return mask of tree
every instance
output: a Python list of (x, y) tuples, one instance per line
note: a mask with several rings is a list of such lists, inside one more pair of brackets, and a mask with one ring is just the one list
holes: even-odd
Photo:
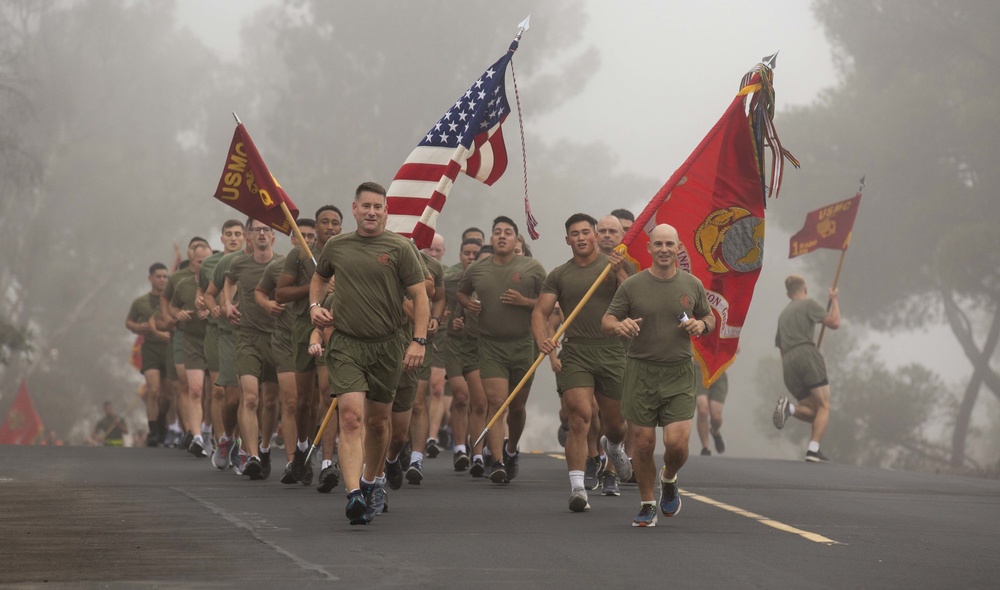
[[(802, 160), (807, 174), (789, 175), (784, 194), (790, 197), (773, 211), (778, 222), (791, 230), (801, 223), (806, 211), (844, 197), (863, 173), (869, 183), (855, 227), (849, 259), (841, 279), (843, 298), (853, 317), (879, 329), (904, 330), (947, 322), (972, 366), (973, 373), (959, 408), (952, 437), (951, 460), (956, 467), (965, 463), (969, 422), (982, 384), (1000, 399), (1000, 377), (989, 361), (995, 356), (1000, 320), (999, 210), (995, 204), (1000, 178), (995, 162), (1000, 145), (1000, 111), (997, 107), (995, 80), (1000, 72), (1000, 46), (993, 25), (1000, 16), (1000, 5), (987, 2), (937, 2), (817, 0), (813, 7), (834, 46), (842, 79), (813, 105), (788, 113), (779, 121), (784, 140)], [(832, 268), (818, 269), (822, 256), (806, 260), (820, 276), (830, 276)]]

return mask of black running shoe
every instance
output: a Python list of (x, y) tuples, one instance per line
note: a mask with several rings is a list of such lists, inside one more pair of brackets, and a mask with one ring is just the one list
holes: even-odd
[(376, 483), (371, 485), (362, 483), (361, 488), (364, 498), (366, 507), (366, 511), (363, 517), (368, 525), (371, 523), (382, 508), (382, 506), (376, 506), (376, 501), (375, 494), (378, 487)]
[(467, 453), (463, 451), (457, 451), (454, 455), (453, 464), (455, 472), (462, 472), (468, 470), (470, 466), (470, 461), (469, 457)]
[(404, 475), (399, 458), (394, 462), (385, 461), (385, 474), (388, 485), (392, 490), (399, 490), (402, 485)]
[(347, 495), (347, 504), (345, 512), (348, 519), (351, 525), (366, 525), (370, 522), (366, 517), (368, 510), (368, 506), (365, 495), (361, 490), (354, 490)]
[(484, 461), (480, 458), (475, 458), (472, 462), (469, 471), (470, 475), (475, 478), (482, 478), (485, 473)]
[(422, 461), (418, 460), (411, 463), (406, 473), (406, 480), (412, 485), (420, 485), (423, 478), (422, 467)]
[(818, 450), (814, 452), (812, 451), (807, 451), (805, 461), (809, 462), (824, 463), (830, 460), (820, 451)]
[(194, 438), (193, 432), (186, 432), (180, 442), (179, 447), (182, 450), (187, 450), (190, 446)]
[(710, 449), (706, 448), (702, 448), (701, 452), (700, 453), (701, 456), (711, 456), (712, 453), (711, 453)]
[(287, 485), (290, 485), (298, 483), (298, 480), (294, 477), (293, 472), (293, 467), (294, 461), (287, 462), (283, 473), (280, 479), (280, 483)]
[(261, 479), (267, 479), (271, 472), (271, 465), (270, 450), (266, 451), (268, 452), (260, 451), (260, 460), (262, 468), (261, 473)]
[(319, 483), (317, 491), (321, 493), (328, 493), (338, 485), (341, 477), (341, 473), (337, 463), (332, 463), (332, 464), (320, 472)]
[(503, 463), (494, 461), (490, 469), (489, 480), (496, 484), (500, 484), (509, 483), (509, 480), (507, 472)]
[(203, 458), (207, 456), (203, 446), (198, 440), (192, 440), (192, 441), (188, 448), (188, 452), (197, 458)]
[(262, 473), (263, 469), (260, 459), (256, 457), (251, 457), (247, 462), (242, 474), (247, 476), (252, 480), (259, 480), (263, 479)]
[(156, 434), (151, 432), (147, 434), (146, 443), (146, 447), (159, 447), (160, 443)]
[(505, 467), (507, 473), (508, 481), (516, 478), (519, 472), (519, 461), (520, 457), (519, 452), (515, 452), (515, 454), (511, 455), (506, 451), (506, 445), (503, 451)]
[(726, 447), (725, 441), (722, 434), (710, 428), (710, 433), (713, 439), (716, 451), (720, 455), (725, 453)]
[(302, 479), (305, 466), (305, 459), (306, 453), (296, 448), (293, 454), (292, 468), (292, 472), (291, 474), (294, 479), (293, 483), (300, 481)]
[(425, 452), (425, 456), (428, 458), (436, 458), (439, 454), (441, 450), (437, 440), (433, 438), (427, 440)]
[(306, 464), (303, 473), (302, 478), (299, 480), (301, 484), (307, 486), (311, 485), (313, 481), (314, 473), (313, 466), (310, 464)]
[(584, 478), (584, 488), (589, 491), (596, 489), (600, 482), (599, 481), (598, 474), (600, 470), (600, 461), (599, 457), (588, 457), (586, 460)]

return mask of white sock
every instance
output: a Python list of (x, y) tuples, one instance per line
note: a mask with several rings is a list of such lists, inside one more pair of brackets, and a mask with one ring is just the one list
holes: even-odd
[(384, 486), (386, 482), (386, 479), (384, 475), (382, 476), (376, 477), (375, 483), (381, 486)]
[(569, 476), (571, 488), (571, 491), (576, 488), (584, 488), (584, 471), (576, 470), (569, 471)]
[(474, 462), (477, 458), (481, 463), (483, 460), (483, 455), (481, 454), (477, 454), (473, 456), (473, 460)]
[(661, 469), (660, 476), (660, 480), (661, 482), (670, 483), (674, 483), (677, 481), (677, 477), (675, 473), (675, 476), (671, 479), (666, 479), (665, 474), (665, 467)]
[(212, 426), (203, 422), (201, 428), (202, 432), (205, 433), (211, 434), (212, 430)]
[(171, 430), (179, 432), (181, 431), (179, 421), (175, 420), (169, 427), (169, 430)]
[(464, 445), (455, 445), (454, 450), (455, 454), (460, 452), (464, 453), (467, 452), (466, 446)]
[[(198, 444), (202, 444), (205, 442), (200, 434), (193, 437), (193, 441), (200, 443)], [(818, 450), (818, 446), (817, 444), (817, 448)]]
[(416, 451), (411, 451), (411, 459), (410, 463), (411, 465), (417, 462), (422, 460), (424, 457), (424, 453)]
[(321, 464), (321, 470), (325, 469), (331, 466), (333, 462), (330, 460), (323, 460)]
[(815, 441), (810, 441), (808, 445), (808, 451), (814, 452), (814, 453), (819, 451), (820, 447), (820, 446), (819, 442)]
[(270, 447), (268, 446), (266, 447), (263, 446), (259, 447), (259, 449), (262, 454), (264, 453), (268, 453), (270, 451)]
[(362, 476), (360, 479), (361, 484), (371, 486), (375, 485), (375, 481), (368, 481)]
[(795, 413), (795, 408), (794, 404), (790, 403), (788, 405), (788, 409), (789, 415), (794, 415)]
[(296, 448), (301, 451), (303, 452), (307, 452), (309, 448), (309, 444), (308, 441), (297, 441), (296, 444)]

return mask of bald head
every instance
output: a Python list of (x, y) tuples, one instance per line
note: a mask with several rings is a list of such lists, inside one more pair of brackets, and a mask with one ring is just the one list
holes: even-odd
[(650, 232), (647, 247), (652, 259), (652, 267), (650, 271), (662, 278), (671, 278), (676, 271), (677, 260), (680, 249), (680, 242), (677, 231), (673, 226), (666, 224), (659, 224)]
[(436, 233), (433, 237), (431, 245), (427, 248), (423, 249), (427, 254), (439, 261), (442, 260), (445, 252), (445, 238), (440, 234)]
[(672, 239), (675, 243), (679, 243), (679, 239), (677, 231), (673, 226), (665, 223), (655, 226), (654, 229), (649, 233), (650, 242), (657, 240), (665, 240)]
[(599, 247), (604, 254), (608, 254), (622, 242), (624, 231), (620, 220), (616, 216), (608, 215), (601, 218), (598, 222), (596, 227)]

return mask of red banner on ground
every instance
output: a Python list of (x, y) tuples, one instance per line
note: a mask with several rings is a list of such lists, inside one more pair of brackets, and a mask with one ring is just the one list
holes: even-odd
[(267, 168), (243, 124), (239, 123), (236, 128), (222, 176), (214, 196), (221, 201), (256, 220), (266, 223), (278, 231), (291, 235), (292, 227), (280, 206), (284, 201), (293, 218), (298, 218), (298, 209)]
[(32, 403), (24, 380), (22, 380), (18, 394), (7, 415), (6, 419), (0, 427), (0, 444), (25, 445), (31, 445), (42, 434), (44, 429), (43, 424)]
[(789, 258), (793, 258), (813, 251), (820, 248), (847, 250), (849, 245), (852, 231), (860, 203), (861, 192), (854, 197), (808, 213), (803, 228), (790, 239)]

